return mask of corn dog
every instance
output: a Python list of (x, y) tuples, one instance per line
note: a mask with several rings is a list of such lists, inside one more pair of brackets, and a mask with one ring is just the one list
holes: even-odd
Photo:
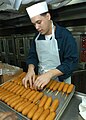
[(14, 82), (14, 84), (11, 82), (10, 86), (9, 86), (5, 89), (9, 91), (16, 85)]
[(56, 115), (56, 113), (55, 112), (51, 112), (47, 117), (45, 120), (54, 120)]
[(17, 109), (18, 112), (22, 112), (24, 108), (25, 108), (32, 102), (28, 101), (26, 102), (24, 102), (21, 106), (20, 105)]
[(6, 103), (9, 105), (11, 105), (11, 103), (21, 98), (19, 97), (21, 96), (15, 96), (17, 97), (13, 98)]
[(43, 92), (39, 92), (37, 96), (34, 98), (33, 103), (35, 103), (42, 98), (42, 97), (44, 93)]
[(25, 77), (26, 73), (27, 72), (24, 72), (20, 74), (19, 77), (21, 79), (23, 79)]
[(44, 108), (45, 110), (49, 108), (52, 102), (52, 97), (48, 97), (48, 98), (44, 106)]
[(10, 92), (14, 92), (18, 87), (19, 85), (16, 84), (10, 91)]
[(28, 118), (32, 118), (35, 112), (37, 111), (38, 107), (36, 104), (34, 107), (33, 105), (33, 108), (28, 112), (27, 116)]
[(43, 111), (43, 107), (42, 107), (38, 108), (38, 109), (34, 114), (32, 118), (32, 120), (38, 120), (38, 119), (41, 115)]
[(20, 106), (26, 102), (24, 101), (22, 101), (18, 103), (14, 106), (15, 111), (16, 110), (20, 107), (18, 106)]
[(23, 109), (22, 113), (23, 115), (27, 115), (28, 113), (35, 105), (36, 104), (32, 103), (30, 104), (26, 107)]
[(46, 102), (48, 98), (47, 94), (46, 96), (45, 94), (40, 101), (39, 103), (39, 107), (43, 107)]
[(21, 98), (14, 101), (14, 102), (9, 105), (12, 107), (12, 108), (16, 106), (15, 105), (24, 100), (22, 99), (24, 98)]
[(3, 101), (6, 103), (12, 99), (16, 97), (16, 95), (11, 95), (13, 96), (10, 96)]
[(5, 90), (1, 85), (0, 87), (0, 92), (1, 94), (3, 90)]
[(26, 98), (27, 94), (28, 94), (32, 91), (31, 90), (30, 88), (26, 90), (25, 93), (24, 92), (21, 96), (22, 98)]
[(10, 92), (6, 91), (0, 94), (0, 100), (6, 95)]
[(7, 98), (13, 95), (13, 93), (10, 93), (6, 95), (2, 98), (2, 102), (3, 101)]
[(55, 95), (55, 96), (61, 91), (62, 91), (63, 88), (65, 84), (64, 82), (61, 82), (57, 92)]
[(19, 95), (17, 93), (21, 88), (22, 87), (18, 85), (13, 92), (13, 93)]
[(15, 93), (18, 95), (20, 95), (20, 93), (25, 89), (24, 86), (20, 86), (19, 88), (21, 89), (17, 89), (19, 90)]
[(57, 82), (58, 81), (54, 80), (53, 81), (49, 88), (48, 92), (53, 89), (53, 88)]
[(2, 88), (6, 89), (9, 88), (10, 85), (12, 85), (12, 82), (8, 82), (4, 84), (3, 83)]
[(21, 96), (22, 95), (26, 92), (26, 88), (24, 88), (20, 93), (19, 95)]
[(35, 90), (30, 91), (29, 94), (24, 98), (29, 99), (35, 92)]
[(64, 92), (62, 94), (66, 93), (69, 86), (69, 85), (70, 84), (66, 83), (63, 88), (62, 92)]
[(50, 107), (50, 112), (55, 112), (59, 104), (59, 100), (57, 99), (55, 99), (52, 103), (52, 105)]
[(70, 84), (67, 90), (67, 94), (71, 93), (74, 87), (74, 85), (72, 84)]
[(7, 82), (5, 83), (0, 87), (4, 88), (10, 84), (12, 82)]
[(60, 82), (57, 82), (55, 86), (53, 87), (53, 91), (57, 90), (60, 84)]
[(50, 112), (49, 109), (46, 109), (46, 111), (45, 109), (41, 115), (38, 120), (45, 120), (47, 116), (48, 116)]
[(53, 81), (54, 80), (50, 80), (48, 84), (46, 86), (44, 90), (44, 91), (48, 88), (49, 88)]
[(34, 101), (32, 100), (37, 96), (39, 92), (37, 91), (29, 98), (30, 101)]

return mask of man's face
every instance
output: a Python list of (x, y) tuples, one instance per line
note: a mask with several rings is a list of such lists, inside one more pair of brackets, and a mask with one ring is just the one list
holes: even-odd
[(48, 13), (45, 15), (38, 15), (32, 18), (31, 17), (31, 21), (34, 25), (37, 31), (44, 35), (50, 34), (50, 27), (51, 29), (50, 22), (51, 24), (50, 19), (50, 14)]

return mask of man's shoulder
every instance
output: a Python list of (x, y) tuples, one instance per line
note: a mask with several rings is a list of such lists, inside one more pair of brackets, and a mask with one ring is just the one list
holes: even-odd
[(58, 24), (56, 24), (56, 34), (55, 32), (56, 36), (62, 37), (60, 36), (65, 36), (71, 34), (71, 33), (67, 28), (62, 26)]

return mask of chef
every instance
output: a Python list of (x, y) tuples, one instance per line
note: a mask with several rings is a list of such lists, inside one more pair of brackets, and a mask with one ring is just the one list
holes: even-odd
[[(56, 24), (51, 20), (51, 15), (50, 15), (46, 1), (42, 2), (39, 2), (26, 8), (28, 14), (32, 23), (35, 27), (38, 32), (32, 42), (32, 43), (27, 60), (28, 68), (27, 74), (26, 75), (23, 79), (22, 81), (25, 87), (27, 88), (27, 83), (29, 82), (31, 88), (39, 89), (43, 89), (48, 83), (51, 79), (54, 79), (58, 81), (64, 81), (68, 83), (71, 83), (71, 75), (77, 66), (78, 61), (77, 46), (76, 42), (71, 33), (67, 29)], [(35, 78), (35, 77), (37, 73), (39, 77)]]

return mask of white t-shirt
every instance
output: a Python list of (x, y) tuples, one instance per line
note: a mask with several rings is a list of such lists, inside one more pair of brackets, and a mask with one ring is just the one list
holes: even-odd
[(45, 35), (45, 38), (46, 40), (50, 40), (52, 36), (52, 34), (48, 35)]

